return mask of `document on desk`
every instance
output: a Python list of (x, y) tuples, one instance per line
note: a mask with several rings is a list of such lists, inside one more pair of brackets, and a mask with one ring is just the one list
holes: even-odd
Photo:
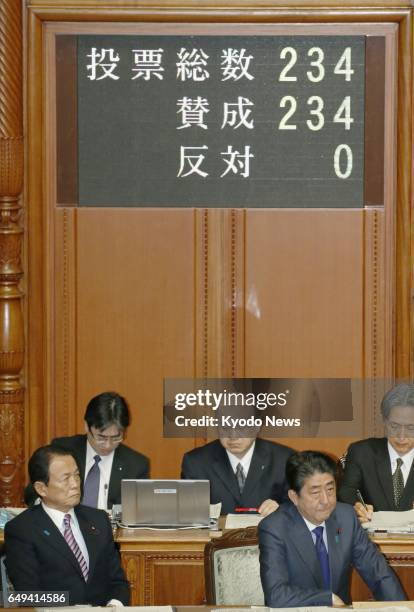
[(364, 522), (362, 526), (369, 531), (385, 531), (389, 533), (414, 533), (414, 509), (408, 511), (398, 512), (384, 511), (374, 512), (371, 521)]
[(263, 517), (259, 514), (227, 514), (226, 520), (224, 529), (237, 529), (244, 528), (252, 526), (257, 526)]
[(332, 607), (324, 606), (306, 606), (304, 607), (281, 608), (269, 608), (269, 610), (278, 610), (278, 612), (332, 612)]
[(222, 504), (221, 502), (214, 504), (210, 504), (210, 508), (209, 513), (210, 519), (218, 519), (220, 517)]
[(378, 602), (367, 601), (363, 602), (353, 602), (352, 607), (354, 609), (362, 609), (366, 612), (412, 612), (412, 608), (405, 605), (398, 605), (398, 602), (396, 602), (392, 605), (384, 606), (384, 602)]
[[(45, 608), (34, 608), (39, 612), (74, 612), (76, 609), (76, 612), (90, 612), (90, 608), (93, 606), (83, 605), (77, 605), (73, 606), (64, 606), (53, 608), (49, 607)], [(137, 607), (129, 606), (127, 608), (128, 612), (174, 612), (174, 608), (171, 606), (141, 606)], [(108, 611), (108, 607), (104, 607), (94, 606), (93, 609), (94, 612), (108, 612)], [(119, 610), (119, 612), (126, 607), (114, 606), (109, 609), (112, 610)]]
[[(375, 607), (375, 602), (360, 602), (366, 604), (366, 606), (359, 606), (354, 604), (352, 607), (355, 608), (363, 607), (365, 612), (412, 612), (412, 608), (405, 606), (384, 606), (382, 602), (378, 602), (379, 607)], [(284, 608), (278, 608), (274, 609), (270, 608), (269, 610), (278, 610), (278, 612), (332, 612), (332, 607), (321, 606), (317, 607), (318, 606), (313, 607), (307, 606), (308, 607)]]

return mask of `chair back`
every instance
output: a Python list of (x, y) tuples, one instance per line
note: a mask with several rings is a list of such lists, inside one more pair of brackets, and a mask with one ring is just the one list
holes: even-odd
[(3, 601), (1, 603), (2, 607), (5, 608), (11, 607), (8, 600), (8, 597), (11, 591), (11, 584), (8, 578), (5, 563), (5, 556), (4, 554), (0, 556), (0, 590), (2, 593), (2, 597)]
[(205, 546), (204, 559), (207, 605), (247, 605), (264, 606), (264, 597), (260, 577), (258, 539), (256, 526), (243, 529), (231, 530), (220, 538), (213, 539)]

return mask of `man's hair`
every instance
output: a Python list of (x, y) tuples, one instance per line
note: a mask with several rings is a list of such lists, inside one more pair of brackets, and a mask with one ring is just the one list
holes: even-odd
[(130, 424), (130, 418), (128, 406), (126, 400), (121, 396), (114, 392), (104, 392), (92, 398), (88, 403), (84, 417), (89, 429), (93, 426), (97, 429), (102, 430), (114, 424), (121, 429), (125, 429)]
[(71, 452), (56, 445), (48, 445), (39, 448), (33, 453), (29, 461), (28, 466), (29, 477), (32, 484), (33, 484), (37, 481), (44, 482), (47, 486), (49, 482), (49, 468), (51, 460), (55, 456), (73, 456)]
[(414, 384), (407, 384), (403, 383), (395, 386), (388, 391), (384, 396), (381, 403), (381, 412), (384, 420), (388, 419), (391, 411), (393, 407), (400, 406), (404, 407), (409, 406), (414, 407)]
[(332, 475), (335, 479), (337, 472), (337, 465), (334, 460), (327, 455), (319, 452), (310, 450), (297, 452), (290, 456), (286, 464), (286, 478), (288, 483), (289, 489), (292, 489), (299, 494), (307, 478), (317, 473), (323, 474), (327, 473)]

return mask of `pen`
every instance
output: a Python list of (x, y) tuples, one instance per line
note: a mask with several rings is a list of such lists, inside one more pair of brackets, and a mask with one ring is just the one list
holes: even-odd
[(359, 500), (364, 507), (365, 510), (368, 511), (368, 509), (365, 503), (361, 493), (360, 490), (357, 489), (356, 492), (356, 494)]
[(258, 508), (250, 507), (237, 507), (236, 509), (235, 507), (235, 512), (258, 512)]

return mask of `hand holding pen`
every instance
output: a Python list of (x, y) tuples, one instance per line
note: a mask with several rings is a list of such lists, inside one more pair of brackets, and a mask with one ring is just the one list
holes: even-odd
[(356, 512), (358, 518), (361, 523), (364, 522), (371, 521), (372, 519), (374, 509), (372, 505), (366, 504), (364, 500), (360, 491), (356, 489), (356, 494), (359, 501), (354, 504), (354, 508)]

